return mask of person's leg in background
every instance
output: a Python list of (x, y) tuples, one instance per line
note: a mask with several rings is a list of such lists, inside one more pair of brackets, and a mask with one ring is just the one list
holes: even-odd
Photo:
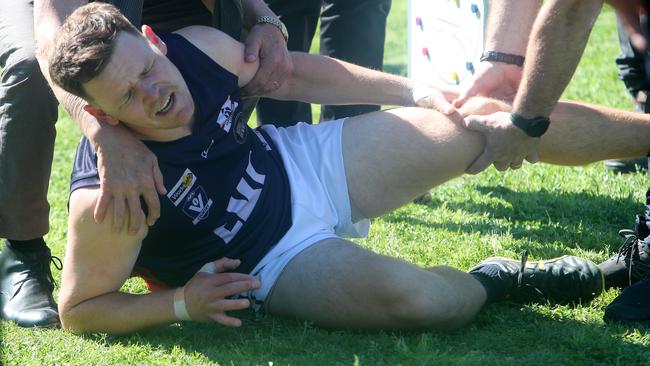
[(43, 239), (49, 228), (49, 207), (47, 195), (56, 132), (57, 102), (41, 72), (35, 57), (35, 47), (33, 27), (33, 2), (29, 0), (4, 0), (0, 6), (0, 127), (0, 237), (7, 239), (0, 255), (0, 314), (3, 319), (12, 320), (21, 326), (53, 326), (59, 323), (58, 315), (52, 293), (54, 286), (50, 269), (51, 254)]
[[(377, 70), (382, 70), (383, 66), (386, 21), (391, 5), (391, 0), (324, 0), (324, 6), (321, 17), (320, 54), (340, 59), (355, 64)], [(321, 120), (332, 120), (379, 110), (378, 106), (363, 105), (335, 106), (323, 105), (321, 111)]]
[[(620, 77), (634, 101), (634, 110), (641, 113), (646, 113), (650, 112), (650, 107), (646, 102), (650, 84), (646, 78), (646, 72), (643, 53), (639, 52), (633, 48), (625, 31), (621, 23), (620, 19), (617, 19), (617, 27), (619, 39), (620, 53), (616, 59), (616, 63), (619, 70)], [(648, 170), (648, 161), (647, 157), (640, 157), (631, 159), (619, 160), (609, 160), (604, 163), (606, 168), (621, 173), (625, 173), (634, 172), (640, 169), (644, 170)]]
[[(271, 0), (267, 2), (274, 12), (279, 15), (286, 26), (289, 34), (288, 49), (292, 51), (309, 52), (321, 9), (321, 0)], [(291, 126), (298, 122), (312, 122), (311, 106), (307, 103), (288, 101), (278, 101), (264, 98), (260, 98), (256, 108), (258, 125), (267, 124), (272, 124), (279, 127)]]

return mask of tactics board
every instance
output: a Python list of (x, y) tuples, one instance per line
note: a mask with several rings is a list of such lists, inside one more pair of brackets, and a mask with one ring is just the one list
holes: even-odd
[(410, 0), (408, 20), (409, 48), (408, 66), (409, 77), (419, 80), (436, 84), (461, 85), (470, 79), (479, 63), (483, 47), (487, 0)]

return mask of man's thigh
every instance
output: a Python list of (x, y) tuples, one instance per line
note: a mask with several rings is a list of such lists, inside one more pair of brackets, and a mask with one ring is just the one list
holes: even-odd
[(480, 284), (467, 274), (447, 267), (439, 267), (427, 270), (394, 258), (376, 254), (353, 243), (339, 238), (325, 239), (303, 251), (290, 262), (278, 279), (267, 301), (267, 310), (272, 314), (312, 321), (321, 326), (339, 328), (359, 328), (374, 329), (381, 328), (400, 329), (423, 328), (443, 329), (457, 327), (469, 321), (483, 305), (485, 295)]
[(399, 207), (431, 188), (462, 174), (483, 149), (484, 141), (481, 135), (462, 128), (445, 116), (435, 111), (417, 108), (401, 108), (388, 111), (377, 112), (350, 118), (345, 122), (343, 130), (343, 156), (351, 203), (354, 217), (376, 217)]

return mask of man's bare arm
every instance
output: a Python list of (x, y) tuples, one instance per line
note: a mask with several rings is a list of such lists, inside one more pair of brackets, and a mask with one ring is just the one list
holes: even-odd
[[(82, 99), (68, 93), (51, 82), (49, 75), (49, 56), (52, 51), (54, 36), (67, 16), (79, 7), (87, 3), (87, 0), (42, 0), (34, 2), (34, 13), (35, 35), (37, 47), (37, 58), (43, 74), (52, 88), (57, 98), (91, 142), (98, 155), (100, 175), (102, 182), (102, 195), (95, 209), (95, 219), (99, 222), (103, 221), (109, 206), (112, 206), (112, 222), (116, 232), (126, 223), (132, 233), (137, 232), (143, 221), (137, 212), (141, 211), (139, 196), (143, 197), (148, 207), (147, 224), (152, 225), (159, 216), (159, 206), (158, 193), (165, 194), (161, 175), (155, 156), (123, 126), (103, 126), (93, 117), (82, 109), (86, 103)], [(130, 220), (124, 220), (128, 211)]]
[(591, 31), (603, 4), (603, 0), (549, 0), (544, 5), (534, 25), (526, 55), (527, 61), (524, 68), (524, 75), (518, 92), (513, 105), (513, 112), (524, 117), (549, 116), (575, 71), (586, 46)]
[(530, 134), (517, 126), (511, 121), (515, 117), (519, 119), (525, 118), (548, 117), (572, 76), (582, 55), (592, 28), (602, 6), (602, 0), (549, 0), (544, 4), (534, 25), (528, 45), (522, 79), (515, 97), (512, 114), (503, 113), (491, 118), (465, 118), (464, 123), (465, 127), (481, 132), (486, 135), (487, 143), (481, 156), (467, 169), (468, 173), (478, 173), (493, 163), (498, 170), (515, 169), (521, 167), (524, 159), (532, 163), (539, 161), (538, 149), (539, 139), (535, 133)]
[[(178, 321), (173, 311), (174, 289), (140, 295), (119, 292), (120, 288), (130, 275), (148, 229), (144, 225), (136, 235), (129, 235), (124, 232), (114, 232), (107, 223), (98, 224), (93, 219), (93, 208), (99, 195), (98, 188), (81, 188), (71, 194), (68, 239), (59, 300), (59, 311), (64, 328), (77, 332), (100, 332), (120, 334), (154, 326), (167, 324)], [(240, 320), (224, 315), (225, 311), (247, 308), (249, 304), (247, 299), (231, 300), (226, 297), (259, 287), (259, 282), (252, 276), (236, 273), (223, 273), (211, 274), (199, 273), (184, 288), (187, 310), (195, 321), (213, 321), (230, 326), (237, 326), (241, 324)], [(231, 271), (239, 265), (238, 261), (223, 259), (215, 262), (215, 272)]]
[[(291, 56), (294, 63), (294, 69), (286, 83), (279, 88), (262, 96), (284, 100), (296, 100), (315, 103), (332, 104), (370, 104), (407, 106), (418, 105), (437, 109), (445, 113), (450, 113), (454, 110), (447, 101), (456, 97), (453, 90), (442, 90), (429, 86), (415, 86), (409, 79), (365, 68), (327, 57), (296, 52), (292, 52)], [(238, 76), (240, 86), (246, 85), (254, 76), (258, 68), (258, 63), (242, 63), (240, 57), (244, 52), (243, 45), (220, 32), (209, 28), (197, 26), (185, 28), (177, 32), (192, 42), (221, 65)]]

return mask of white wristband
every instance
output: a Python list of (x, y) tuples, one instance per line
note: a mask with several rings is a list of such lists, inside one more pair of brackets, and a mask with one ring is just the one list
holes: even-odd
[(175, 290), (174, 296), (173, 307), (175, 316), (179, 320), (192, 320), (187, 310), (185, 302), (184, 287), (180, 287)]

